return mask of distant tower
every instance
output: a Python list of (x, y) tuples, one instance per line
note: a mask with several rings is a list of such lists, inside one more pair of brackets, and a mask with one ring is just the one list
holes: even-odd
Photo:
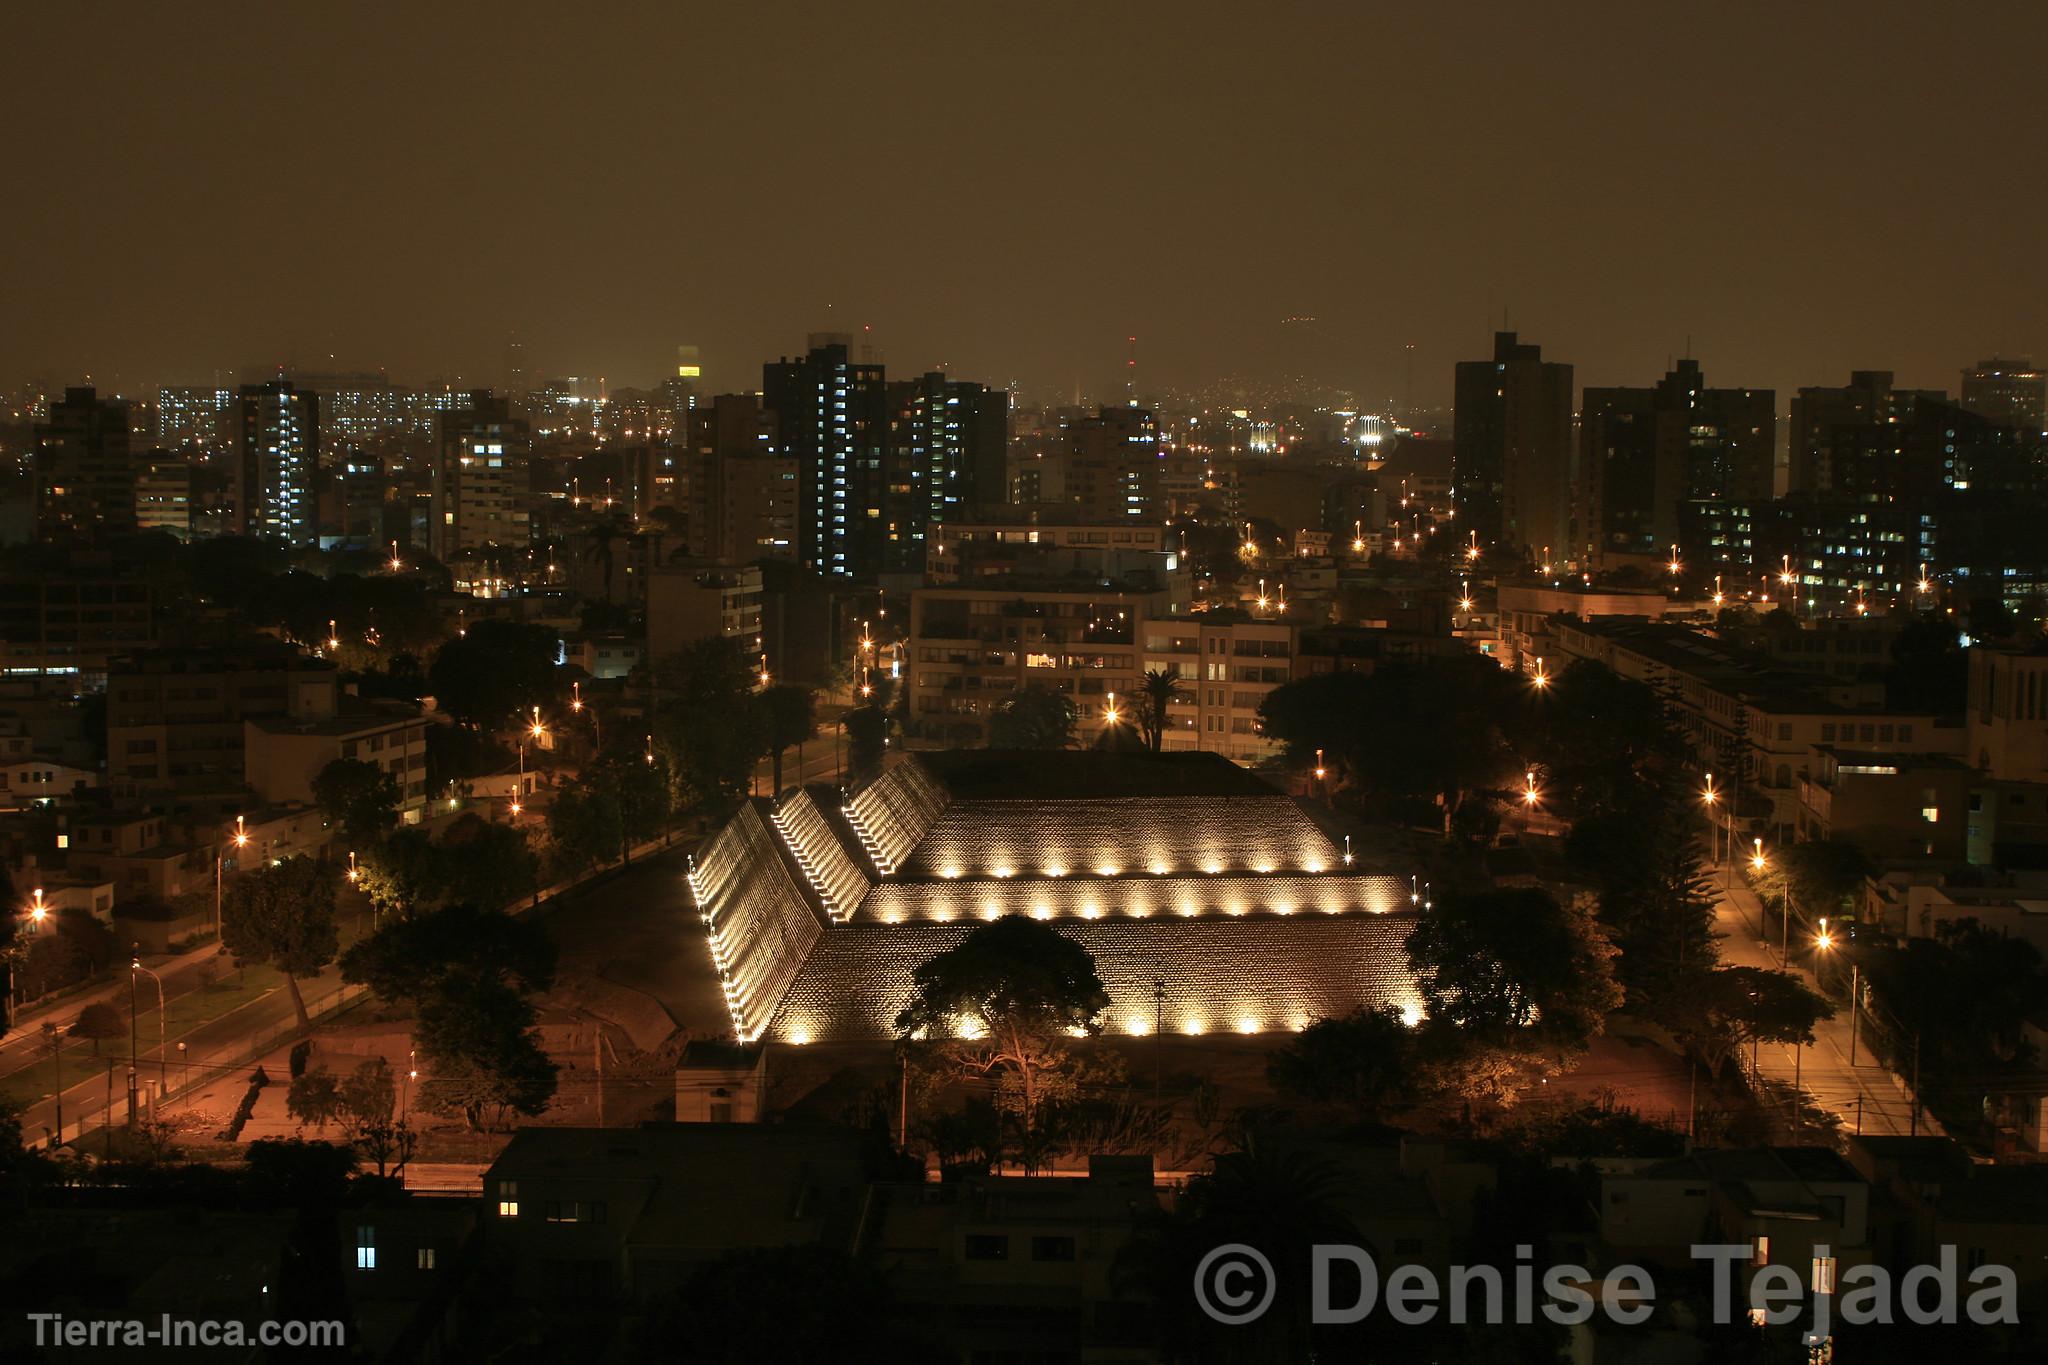
[(1136, 335), (1127, 336), (1126, 389), (1127, 406), (1134, 407), (1138, 406), (1136, 390)]
[(514, 394), (525, 394), (529, 389), (525, 349), (523, 343), (514, 335), (508, 339), (505, 354), (505, 383), (507, 391)]

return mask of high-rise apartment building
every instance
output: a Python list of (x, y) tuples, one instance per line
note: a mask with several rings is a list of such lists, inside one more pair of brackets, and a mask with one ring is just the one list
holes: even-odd
[(1961, 374), (1960, 405), (1997, 423), (2037, 434), (2048, 428), (2048, 376), (2026, 359), (1986, 359)]
[(1480, 544), (1502, 544), (1531, 548), (1571, 545), (1573, 368), (1568, 364), (1542, 361), (1540, 346), (1519, 342), (1515, 332), (1496, 332), (1492, 360), (1460, 362), (1456, 367), (1453, 472), (1457, 533), (1476, 532)]
[(37, 425), (33, 485), (36, 528), (40, 540), (62, 540), (135, 529), (135, 504), (138, 457), (130, 430), (130, 404), (118, 399), (101, 399), (92, 387), (68, 387), (62, 400), (49, 405), (46, 419)]
[(1899, 449), (1899, 424), (1921, 401), (1946, 402), (1945, 393), (1895, 388), (1891, 371), (1855, 371), (1845, 387), (1802, 387), (1791, 404), (1788, 450), (1789, 466), (1788, 491), (1831, 492), (1843, 484), (1852, 468), (1895, 458)]
[(321, 405), (316, 394), (300, 391), (288, 380), (278, 380), (241, 386), (235, 399), (236, 439), (231, 481), (234, 504), (233, 529), (239, 534), (280, 538), (296, 546), (316, 541), (316, 507)]
[(761, 559), (791, 560), (797, 558), (801, 507), (799, 462), (779, 446), (777, 417), (756, 394), (721, 394), (690, 412), (688, 444), (672, 447), (676, 470), (656, 472), (656, 478), (671, 477), (676, 488), (669, 503), (683, 510), (691, 553), (720, 561), (751, 562)]
[(1083, 518), (1096, 521), (1126, 521), (1164, 516), (1161, 483), (1164, 449), (1155, 413), (1149, 408), (1118, 405), (1101, 407), (1095, 414), (1077, 417), (1064, 423), (1066, 447), (1061, 463), (1063, 501), (1074, 504)]
[(889, 492), (886, 558), (891, 570), (921, 570), (928, 531), (933, 524), (959, 520), (978, 509), (999, 507), (1007, 502), (1008, 393), (973, 382), (952, 380), (942, 372), (929, 372), (917, 378), (889, 384), (891, 467), (894, 476)]
[(223, 383), (209, 386), (162, 387), (158, 390), (155, 415), (156, 445), (169, 450), (190, 449), (204, 451), (224, 449), (232, 437), (233, 390)]
[(827, 578), (868, 577), (885, 568), (891, 486), (898, 482), (887, 467), (890, 453), (887, 386), (882, 365), (854, 360), (851, 338), (842, 334), (812, 334), (806, 356), (764, 364), (763, 400), (778, 418), (780, 445), (797, 464), (799, 489), (798, 560)]
[(529, 540), (528, 483), (530, 448), (526, 423), (512, 417), (508, 401), (483, 390), (469, 394), (461, 407), (442, 415), (433, 479), (433, 500), (429, 532), (429, 552), (444, 562), (464, 553), (487, 547), (524, 547)]
[(1772, 390), (1707, 388), (1697, 361), (1683, 358), (1655, 387), (1586, 389), (1581, 411), (1579, 531), (1596, 564), (1621, 555), (1663, 556), (1681, 540), (1692, 503), (1725, 500), (1748, 506), (1771, 500), (1774, 490), (1775, 396)]

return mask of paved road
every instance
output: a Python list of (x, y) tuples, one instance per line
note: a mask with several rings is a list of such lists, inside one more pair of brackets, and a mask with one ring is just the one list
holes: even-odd
[[(1905, 1085), (1877, 1060), (1865, 1037), (1853, 1068), (1849, 1063), (1851, 1025), (1848, 1010), (1838, 1003), (1838, 1016), (1817, 1026), (1815, 1044), (1802, 1048), (1766, 1044), (1757, 1049), (1757, 1066), (1764, 1079), (1789, 1087), (1798, 1084), (1808, 1102), (1840, 1118), (1845, 1132), (1897, 1135), (1940, 1135), (1943, 1131), (1932, 1115), (1922, 1110), (1915, 1121), (1914, 1106)], [(1768, 914), (1754, 893), (1738, 883), (1721, 894), (1717, 919), (1723, 963), (1777, 969), (1785, 928), (1774, 906)], [(1800, 943), (1801, 929), (1796, 917), (1791, 926), (1792, 968), (1810, 988), (1817, 983), (1802, 959), (1809, 945)]]

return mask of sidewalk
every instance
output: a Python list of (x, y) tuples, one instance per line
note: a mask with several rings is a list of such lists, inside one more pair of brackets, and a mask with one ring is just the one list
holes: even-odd
[[(1816, 1042), (1799, 1050), (1789, 1045), (1763, 1044), (1755, 1052), (1760, 1078), (1790, 1090), (1796, 1081), (1807, 1102), (1839, 1118), (1844, 1134), (1943, 1136), (1939, 1123), (1923, 1107), (1915, 1123), (1913, 1099), (1907, 1085), (1876, 1058), (1865, 1029), (1854, 1068), (1849, 1065), (1851, 1022), (1846, 1005), (1836, 1000), (1838, 1014), (1815, 1027)], [(1716, 925), (1723, 964), (1780, 969), (1778, 950), (1784, 934), (1781, 917), (1767, 911), (1755, 893), (1738, 883), (1720, 893)], [(1820, 990), (1811, 971), (1802, 962), (1800, 925), (1792, 924), (1792, 970), (1810, 988)]]

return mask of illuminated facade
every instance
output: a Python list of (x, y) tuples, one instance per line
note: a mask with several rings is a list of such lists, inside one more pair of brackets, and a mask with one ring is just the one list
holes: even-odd
[(798, 560), (808, 568), (828, 578), (871, 577), (884, 563), (887, 540), (886, 501), (895, 477), (885, 466), (890, 452), (887, 389), (883, 366), (853, 360), (851, 337), (838, 334), (812, 334), (806, 356), (765, 364), (762, 399), (777, 416), (782, 453), (795, 460), (799, 476)]
[(240, 387), (236, 402), (236, 446), (232, 474), (235, 513), (233, 529), (238, 534), (277, 538), (296, 546), (315, 542), (317, 458), (320, 445), (320, 403), (317, 394), (297, 390), (291, 382), (282, 380)]
[(529, 447), (526, 423), (512, 419), (507, 402), (483, 391), (470, 394), (461, 408), (442, 416), (438, 457), (435, 465), (429, 551), (445, 562), (464, 553), (488, 547), (524, 548), (529, 542), (529, 515), (525, 502), (528, 487)]
[(1302, 1029), (1311, 1019), (1386, 1004), (1419, 1018), (1421, 1004), (1402, 946), (1412, 925), (1411, 884), (1405, 876), (1362, 869), (1295, 801), (1215, 756), (955, 751), (913, 755), (842, 805), (829, 787), (749, 802), (691, 863), (690, 880), (739, 1039), (790, 1043), (886, 1037), (910, 994), (915, 966), (963, 940), (977, 924), (1015, 913), (1047, 921), (1088, 949), (1112, 1001), (1102, 1020), (1110, 1033), (1268, 1033)]

